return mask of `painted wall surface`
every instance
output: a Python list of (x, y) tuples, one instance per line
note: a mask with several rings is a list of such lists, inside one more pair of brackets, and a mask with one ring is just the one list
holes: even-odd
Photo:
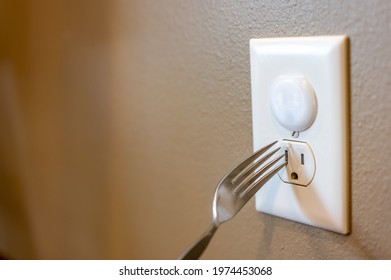
[(203, 258), (213, 259), (391, 259), (391, 190), (390, 163), (391, 151), (388, 147), (391, 135), (391, 1), (294, 1), (174, 0), (160, 1), (66, 0), (16, 1), (0, 0), (0, 161), (0, 252), (10, 258), (77, 259), (84, 258), (173, 259), (208, 226), (211, 219), (211, 203), (215, 184), (232, 166), (252, 152), (252, 138), (249, 57), (249, 38), (346, 34), (351, 38), (351, 92), (352, 234), (345, 236), (255, 212), (253, 201), (233, 220), (220, 228)]

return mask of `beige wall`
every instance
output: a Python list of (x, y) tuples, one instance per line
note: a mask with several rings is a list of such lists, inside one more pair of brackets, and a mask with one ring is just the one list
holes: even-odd
[(263, 37), (347, 34), (351, 39), (352, 220), (352, 234), (344, 236), (255, 212), (253, 201), (231, 222), (223, 225), (203, 258), (240, 259), (368, 259), (391, 258), (391, 188), (389, 139), (391, 135), (391, 36), (391, 1), (210, 1), (164, 1), (60, 0), (22, 1), (0, 0), (0, 159), (0, 252), (12, 258), (94, 258), (173, 259), (208, 226), (211, 218), (211, 202), (215, 184), (226, 171), (252, 151), (251, 109), (248, 42), (250, 38)]

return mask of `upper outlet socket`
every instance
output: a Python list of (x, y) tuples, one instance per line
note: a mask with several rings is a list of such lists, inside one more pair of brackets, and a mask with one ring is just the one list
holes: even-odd
[(292, 132), (299, 132), (309, 128), (313, 122), (316, 116), (317, 108), (316, 96), (313, 88), (309, 81), (305, 77), (297, 76), (281, 76), (274, 81), (270, 89), (269, 98), (270, 105), (273, 115), (280, 125)]

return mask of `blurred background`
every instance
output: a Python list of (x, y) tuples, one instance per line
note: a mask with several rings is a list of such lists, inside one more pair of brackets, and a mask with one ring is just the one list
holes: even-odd
[(388, 146), (391, 135), (391, 1), (304, 1), (164, 0), (0, 0), (0, 256), (13, 259), (174, 259), (210, 224), (212, 198), (216, 182), (234, 165), (252, 152), (252, 130), (249, 61), (249, 38), (347, 34), (351, 40), (351, 94), (352, 232), (348, 237), (256, 212), (253, 201), (233, 220), (220, 228), (203, 258), (208, 259), (391, 259), (391, 207), (390, 150)]

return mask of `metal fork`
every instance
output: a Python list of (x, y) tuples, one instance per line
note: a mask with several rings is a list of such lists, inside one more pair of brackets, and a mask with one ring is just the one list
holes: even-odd
[(264, 164), (269, 158), (277, 152), (280, 148), (276, 148), (265, 155), (266, 151), (279, 141), (275, 141), (257, 151), (251, 156), (245, 160), (223, 177), (217, 186), (214, 194), (213, 205), (213, 218), (212, 223), (204, 234), (185, 251), (178, 259), (187, 260), (194, 260), (199, 258), (206, 248), (220, 224), (233, 218), (239, 211), (262, 186), (287, 164), (286, 160), (276, 166), (275, 165), (278, 161), (285, 157), (285, 154), (279, 156)]

